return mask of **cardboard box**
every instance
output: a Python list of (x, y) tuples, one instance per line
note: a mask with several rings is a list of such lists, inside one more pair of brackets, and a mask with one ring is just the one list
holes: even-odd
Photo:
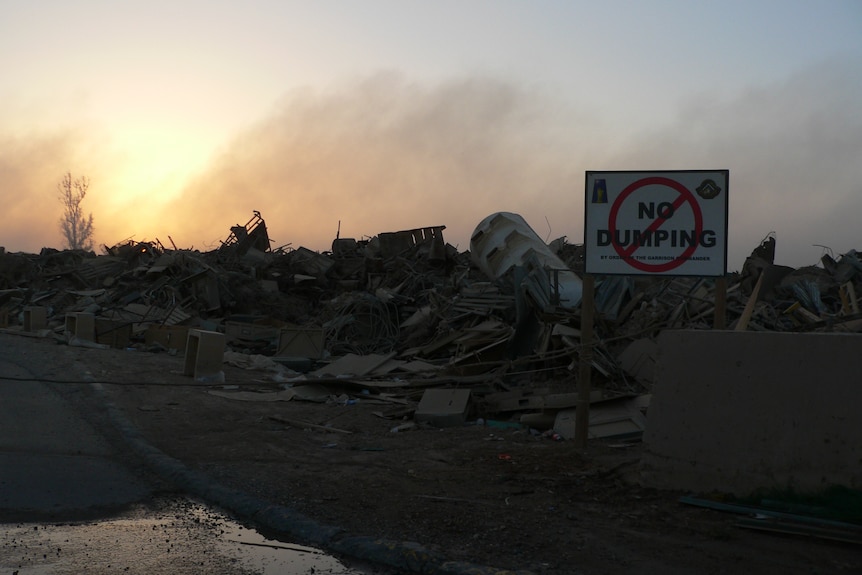
[(470, 389), (426, 389), (414, 414), (414, 421), (419, 422), (425, 422), (438, 427), (451, 427), (463, 425), (466, 420), (470, 399)]

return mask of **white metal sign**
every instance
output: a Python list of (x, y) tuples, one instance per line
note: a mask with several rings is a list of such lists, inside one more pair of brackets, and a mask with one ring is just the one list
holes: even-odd
[(587, 171), (585, 194), (585, 271), (590, 274), (603, 275), (619, 274), (626, 275), (719, 276), (726, 275), (727, 252), (728, 170), (692, 170), (688, 171)]

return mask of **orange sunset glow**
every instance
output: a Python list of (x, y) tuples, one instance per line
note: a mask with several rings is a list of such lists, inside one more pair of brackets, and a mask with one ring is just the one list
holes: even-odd
[[(766, 234), (776, 232), (779, 263), (799, 266), (817, 262), (825, 248), (839, 253), (854, 247), (856, 222), (849, 217), (862, 209), (857, 157), (862, 149), (862, 37), (851, 23), (862, 15), (853, 2), (822, 11), (802, 4), (776, 28), (772, 10), (745, 5), (745, 22), (737, 17), (741, 7), (666, 10), (637, 5), (625, 13), (593, 4), (540, 2), (535, 8), (509, 3), (495, 6), (500, 26), (488, 27), (482, 9), (448, 3), (410, 8), (384, 2), (361, 8), (328, 3), (310, 5), (256, 0), (253, 8), (228, 3), (207, 7), (205, 17), (189, 5), (79, 3), (42, 9), (21, 1), (1, 4), (0, 18), (0, 192), (4, 201), (0, 243), (8, 251), (37, 252), (44, 247), (63, 248), (57, 185), (65, 172), (91, 179), (83, 210), (94, 215), (96, 250), (130, 239), (209, 250), (258, 210), (267, 222), (274, 245), (328, 250), (337, 233), (359, 239), (389, 231), (443, 225), (447, 242), (466, 250), (474, 227), (491, 212), (520, 213), (542, 238), (582, 242), (585, 170), (730, 169), (729, 268), (736, 269)], [(738, 39), (732, 48), (702, 40), (705, 20)], [(658, 18), (677, 31), (673, 38), (641, 25)]]

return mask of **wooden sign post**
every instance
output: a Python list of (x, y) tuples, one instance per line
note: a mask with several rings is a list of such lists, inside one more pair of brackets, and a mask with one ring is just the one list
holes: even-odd
[[(584, 269), (581, 317), (581, 339), (575, 438), (577, 447), (586, 448), (589, 432), (589, 404), (594, 345), (595, 293), (595, 276), (634, 275), (666, 277), (716, 277), (714, 323), (716, 329), (725, 329), (729, 170), (684, 170), (652, 171), (589, 171), (585, 172)], [(756, 299), (756, 289), (749, 303), (752, 308)]]
[(594, 301), (595, 281), (592, 275), (586, 274), (583, 278), (583, 290), (581, 306), (581, 348), (579, 368), (579, 378), (577, 386), (578, 394), (578, 399), (576, 411), (575, 435), (574, 439), (576, 447), (580, 449), (586, 448), (589, 430), (589, 412), (591, 389), (591, 374), (593, 350), (593, 328), (595, 308)]

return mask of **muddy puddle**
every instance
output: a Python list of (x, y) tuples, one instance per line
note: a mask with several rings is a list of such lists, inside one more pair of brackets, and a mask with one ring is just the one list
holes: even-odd
[(271, 539), (232, 520), (227, 514), (193, 501), (173, 500), (135, 508), (118, 516), (87, 522), (31, 523), (0, 524), (0, 573), (21, 575), (66, 574), (151, 574), (168, 573), (175, 575), (210, 573), (215, 574), (236, 575), (367, 575), (384, 573), (367, 566), (350, 566), (318, 549)]

